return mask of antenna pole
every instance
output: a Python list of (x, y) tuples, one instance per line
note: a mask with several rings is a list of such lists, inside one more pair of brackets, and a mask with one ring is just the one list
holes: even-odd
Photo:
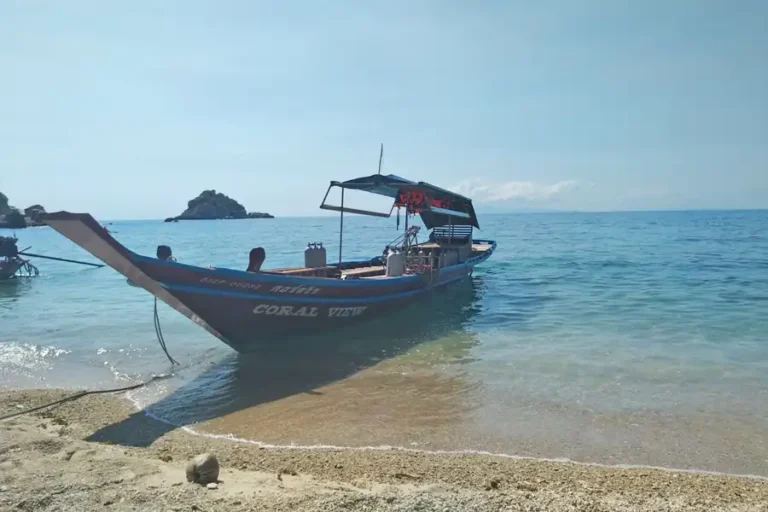
[(341, 265), (342, 261), (343, 236), (344, 207), (344, 189), (342, 186), (341, 191), (341, 199), (340, 222), (339, 245), (339, 265)]
[(381, 174), (381, 170), (383, 154), (383, 143), (381, 143), (380, 157), (379, 161), (378, 172), (379, 176)]

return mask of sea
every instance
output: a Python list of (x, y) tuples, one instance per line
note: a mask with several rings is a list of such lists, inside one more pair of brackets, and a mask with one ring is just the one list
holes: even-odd
[[(164, 304), (158, 305), (158, 316), (168, 350), (180, 365), (171, 365), (159, 346), (153, 318), (153, 297), (112, 270), (38, 259), (39, 277), (0, 284), (0, 386), (15, 388), (108, 388), (140, 382), (156, 374), (168, 377), (127, 394), (136, 407), (172, 428), (274, 446), (478, 452), (613, 465), (636, 465), (768, 476), (768, 211), (676, 211), (621, 213), (530, 213), (481, 215), (479, 237), (498, 241), (496, 253), (467, 279), (404, 310), (342, 331), (306, 335), (307, 352), (260, 356), (240, 355)], [(308, 242), (322, 242), (331, 261), (339, 258), (339, 225), (336, 217), (170, 222), (155, 221), (102, 221), (118, 240), (136, 252), (153, 255), (158, 244), (170, 245), (179, 262), (246, 269), (249, 249), (261, 245), (267, 252), (265, 267), (301, 266)], [(373, 257), (399, 233), (392, 219), (346, 216), (343, 259)], [(93, 257), (48, 227), (18, 230), (19, 246), (34, 253), (93, 262)]]

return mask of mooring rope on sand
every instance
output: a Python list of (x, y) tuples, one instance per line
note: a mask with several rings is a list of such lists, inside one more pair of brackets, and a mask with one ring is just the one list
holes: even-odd
[[(79, 392), (64, 398), (29, 409), (24, 410), (5, 415), (0, 417), (0, 421), (16, 417), (67, 402), (76, 400), (88, 395), (113, 393), (129, 391), (146, 386), (154, 381), (170, 377), (172, 374), (154, 376), (147, 380), (133, 385), (117, 388), (85, 391)], [(159, 318), (157, 304), (157, 296), (154, 299), (154, 322), (155, 330), (159, 344), (170, 362), (174, 365), (180, 365), (169, 353), (162, 331)]]
[(133, 385), (117, 388), (94, 390), (82, 391), (60, 399), (42, 405), (8, 414), (0, 417), (0, 421), (9, 419), (67, 402), (76, 400), (88, 395), (105, 394), (122, 392), (136, 389), (147, 386), (154, 381), (168, 378), (173, 374), (166, 374), (164, 375), (156, 375), (145, 381)]

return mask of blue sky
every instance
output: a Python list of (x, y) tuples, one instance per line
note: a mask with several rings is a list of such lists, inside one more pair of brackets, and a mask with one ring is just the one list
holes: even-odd
[(328, 181), (376, 172), (379, 144), (385, 143), (384, 170), (473, 194), (479, 209), (558, 208), (592, 210), (694, 208), (767, 208), (768, 200), (768, 2), (691, 0), (664, 1), (576, 0), (548, 1), (296, 2), (137, 0), (130, 2), (4, 0), (0, 9), (0, 188), (17, 207), (40, 202), (50, 210), (88, 211), (102, 218), (160, 218), (179, 213), (199, 191), (212, 187), (237, 199), (249, 209), (284, 215), (314, 215)]

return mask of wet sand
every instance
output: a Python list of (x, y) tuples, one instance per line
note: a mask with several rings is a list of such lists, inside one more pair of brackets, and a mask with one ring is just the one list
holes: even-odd
[[(208, 382), (196, 383), (148, 408), (150, 412), (177, 425), (192, 425), (196, 431), (279, 445), (366, 447), (396, 446), (434, 451), (478, 451), (594, 463), (646, 465), (750, 475), (768, 476), (768, 432), (765, 421), (755, 420), (755, 410), (749, 415), (714, 413), (682, 406), (677, 410), (618, 410), (613, 406), (598, 411), (579, 405), (538, 398), (525, 390), (506, 389), (494, 394), (477, 376), (440, 366), (434, 353), (388, 359), (339, 379), (331, 361), (312, 361), (294, 368), (281, 367), (259, 361), (243, 366), (226, 386), (207, 388)], [(333, 373), (336, 378), (325, 378), (325, 372)]]
[[(695, 510), (765, 511), (768, 507), (768, 480), (764, 479), (637, 468), (625, 468), (468, 454), (434, 454), (398, 450), (266, 449), (257, 445), (193, 435), (136, 411), (128, 401), (113, 395), (93, 395), (49, 409), (0, 422), (0, 508), (24, 510), (309, 510), (599, 510)], [(219, 487), (213, 491), (185, 481), (183, 468), (190, 458), (205, 451), (217, 454), (222, 466)], [(72, 393), (58, 390), (15, 391), (4, 390), (0, 399), (0, 414), (21, 411)]]
[(423, 448), (442, 448), (455, 445), (456, 440), (452, 433), (461, 431), (470, 411), (468, 392), (457, 377), (445, 376), (426, 369), (406, 373), (374, 371), (364, 371), (345, 379), (305, 393), (296, 394), (274, 401), (238, 410), (196, 425), (200, 431), (217, 434), (231, 434), (241, 438), (258, 440), (273, 444), (329, 445), (340, 446), (411, 446)]

